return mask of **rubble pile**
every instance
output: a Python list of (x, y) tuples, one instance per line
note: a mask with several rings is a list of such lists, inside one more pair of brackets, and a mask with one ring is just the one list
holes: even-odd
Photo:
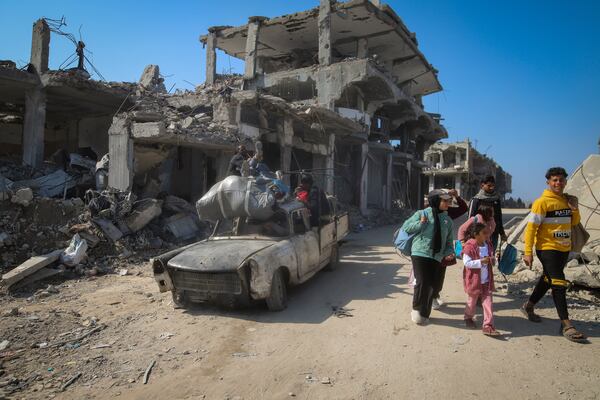
[(360, 232), (387, 225), (400, 225), (411, 215), (413, 211), (408, 209), (400, 209), (396, 208), (391, 211), (373, 209), (369, 209), (369, 214), (363, 215), (358, 207), (343, 204), (339, 204), (341, 209), (348, 212), (350, 224), (350, 230), (353, 232)]
[[(239, 134), (237, 124), (230, 124), (228, 112), (222, 105), (231, 101), (232, 93), (241, 87), (242, 79), (237, 76), (227, 76), (213, 86), (199, 85), (195, 91), (183, 90), (178, 90), (173, 94), (169, 94), (164, 88), (164, 84), (158, 74), (158, 66), (148, 66), (144, 72), (134, 98), (136, 103), (128, 110), (120, 115), (140, 124), (148, 123), (157, 124), (157, 128), (164, 136), (177, 135), (183, 139), (190, 139), (199, 138), (214, 144), (233, 146), (248, 140)], [(148, 67), (156, 67), (149, 71)]]
[(87, 190), (84, 202), (81, 198), (61, 199), (34, 197), (30, 190), (26, 202), (22, 194), (23, 188), (12, 193), (11, 201), (0, 201), (0, 247), (2, 251), (0, 262), (3, 287), (17, 289), (38, 281), (59, 275), (64, 278), (101, 275), (117, 271), (125, 261), (129, 264), (143, 263), (150, 257), (184, 242), (204, 238), (209, 234), (211, 226), (199, 220), (192, 205), (186, 201), (166, 194), (162, 199), (138, 199), (134, 193), (126, 192)]

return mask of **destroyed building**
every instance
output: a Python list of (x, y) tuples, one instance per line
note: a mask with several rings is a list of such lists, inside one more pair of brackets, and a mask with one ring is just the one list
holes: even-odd
[[(247, 144), (251, 149), (258, 140), (263, 144), (265, 162), (274, 170), (282, 170), (286, 181), (294, 186), (300, 170), (311, 170), (318, 184), (338, 197), (341, 203), (356, 207), (366, 215), (370, 209), (389, 210), (393, 202), (405, 208), (418, 208), (428, 187), (423, 180), (424, 153), (430, 145), (448, 136), (437, 115), (425, 112), (422, 97), (442, 90), (436, 70), (420, 51), (416, 37), (389, 6), (365, 0), (338, 2), (322, 0), (318, 8), (274, 18), (251, 17), (246, 25), (235, 27), (213, 27), (199, 38), (206, 50), (206, 82), (194, 91), (167, 93), (157, 66), (148, 66), (138, 83), (109, 83), (92, 79), (79, 69), (48, 71), (50, 28), (44, 18), (34, 24), (30, 65), (18, 70), (12, 62), (4, 62), (0, 67), (0, 139), (3, 155), (18, 156), (25, 165), (38, 170), (58, 149), (70, 154), (87, 147), (92, 150), (91, 161), (97, 161), (108, 152), (108, 187), (123, 191), (134, 191), (146, 199), (165, 192), (193, 202), (226, 175), (229, 160), (238, 144)], [(217, 49), (246, 63), (243, 75), (217, 75), (216, 70)]]
[(512, 177), (508, 172), (504, 171), (500, 165), (488, 156), (477, 151), (468, 139), (462, 142), (448, 143), (436, 143), (429, 148), (424, 155), (427, 166), (423, 171), (428, 180), (428, 189), (439, 188), (456, 189), (463, 198), (469, 199), (479, 192), (481, 179), (489, 175), (495, 176), (496, 182), (496, 190), (501, 198), (512, 191)]
[[(366, 214), (369, 208), (390, 210), (393, 198), (408, 207), (417, 207), (427, 186), (421, 184), (424, 151), (433, 143), (447, 135), (437, 116), (424, 112), (421, 97), (442, 90), (435, 71), (418, 48), (416, 39), (390, 7), (366, 1), (339, 3), (322, 1), (319, 8), (275, 18), (251, 17), (246, 25), (235, 27), (213, 27), (199, 39), (206, 47), (206, 82), (193, 93), (174, 95), (154, 93), (142, 100), (134, 110), (117, 114), (109, 133), (110, 153), (109, 185), (124, 191), (138, 184), (170, 188), (171, 193), (193, 201), (225, 175), (228, 162), (236, 144), (263, 142), (265, 162), (273, 169), (282, 170), (288, 183), (295, 185), (299, 170), (312, 170), (318, 183), (330, 193), (336, 194), (341, 202), (358, 207)], [(216, 75), (216, 49), (245, 61), (244, 75), (237, 77)]]

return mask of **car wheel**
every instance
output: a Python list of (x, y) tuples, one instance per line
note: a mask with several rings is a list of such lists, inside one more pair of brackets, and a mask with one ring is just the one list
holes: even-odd
[(274, 274), (272, 279), (271, 286), (271, 290), (269, 295), (266, 299), (267, 308), (271, 311), (279, 311), (284, 310), (287, 306), (287, 290), (285, 277), (282, 269), (278, 269)]
[(174, 308), (185, 308), (188, 304), (187, 296), (186, 296), (184, 291), (182, 291), (172, 290), (172, 297), (174, 305)]
[(339, 264), (339, 254), (338, 245), (336, 244), (332, 246), (331, 254), (329, 264), (328, 264), (326, 269), (330, 271), (332, 271), (338, 268)]

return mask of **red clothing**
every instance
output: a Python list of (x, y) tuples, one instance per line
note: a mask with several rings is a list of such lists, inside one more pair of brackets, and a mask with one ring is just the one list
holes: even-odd
[(463, 241), (467, 240), (466, 233), (470, 226), (474, 223), (476, 218), (478, 222), (486, 224), (490, 232), (491, 233), (495, 231), (496, 225), (494, 218), (488, 221), (484, 221), (482, 216), (480, 214), (476, 214), (474, 217), (470, 218), (458, 228), (458, 240)]
[(306, 204), (308, 204), (309, 200), (309, 192), (305, 190), (301, 190), (296, 193), (296, 199)]
[[(463, 272), (463, 283), (465, 292), (470, 296), (478, 296), (482, 294), (481, 269), (468, 268), (464, 267)], [(475, 239), (470, 239), (463, 245), (463, 254), (468, 255), (471, 259), (476, 260), (481, 259), (479, 252), (479, 246)], [(488, 252), (492, 261), (488, 267), (489, 279), (489, 291), (491, 292), (495, 291), (492, 266), (494, 266), (493, 249), (488, 240), (487, 244), (488, 248)]]

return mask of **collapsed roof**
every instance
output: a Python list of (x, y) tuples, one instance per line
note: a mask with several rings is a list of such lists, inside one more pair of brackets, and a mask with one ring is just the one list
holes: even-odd
[[(368, 39), (368, 54), (387, 67), (395, 82), (411, 95), (425, 95), (441, 91), (442, 87), (437, 78), (437, 71), (427, 60), (418, 48), (415, 35), (410, 32), (396, 13), (387, 4), (378, 7), (367, 0), (354, 0), (344, 3), (336, 3), (332, 5), (331, 28), (334, 56), (340, 59), (357, 56), (357, 40)], [(299, 55), (316, 61), (318, 53), (318, 7), (310, 10), (264, 20), (261, 25), (258, 41), (258, 52), (259, 56), (276, 60), (292, 60)], [(216, 47), (233, 57), (244, 59), (246, 52), (246, 41), (248, 25), (234, 27), (215, 27), (210, 30), (216, 32)], [(206, 44), (208, 36), (203, 34), (199, 40)]]

